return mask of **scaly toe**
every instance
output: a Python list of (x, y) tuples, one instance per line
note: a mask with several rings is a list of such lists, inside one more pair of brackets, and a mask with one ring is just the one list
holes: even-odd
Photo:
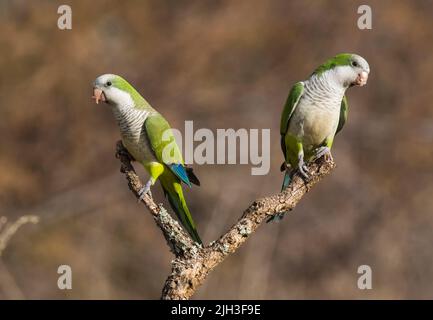
[(147, 191), (145, 186), (141, 188), (138, 192), (138, 197), (139, 195), (138, 202), (141, 202), (144, 198), (146, 194), (146, 192), (147, 194), (149, 190), (148, 189)]
[(304, 164), (303, 164), (299, 166), (299, 171), (304, 178), (307, 179), (309, 178), (309, 172), (307, 166)]
[(141, 202), (144, 198), (147, 193), (152, 199), (152, 195), (150, 189), (150, 187), (152, 184), (150, 179), (138, 192), (138, 197), (139, 195), (138, 202)]
[(325, 160), (327, 155), (328, 156), (330, 153), (330, 148), (326, 146), (323, 146), (319, 148), (316, 153), (313, 160), (315, 161), (323, 156), (325, 156)]

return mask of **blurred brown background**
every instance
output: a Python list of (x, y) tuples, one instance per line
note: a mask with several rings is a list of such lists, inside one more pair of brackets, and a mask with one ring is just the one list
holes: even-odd
[[(250, 165), (219, 165), (193, 166), (203, 185), (187, 192), (188, 202), (205, 242), (212, 241), (231, 226), (254, 198), (278, 192), (283, 178), (278, 169), (282, 161), (278, 131), (280, 112), (292, 84), (307, 77), (324, 60), (340, 52), (357, 52), (368, 60), (372, 69), (367, 87), (349, 89), (348, 96), (350, 105), (349, 122), (334, 143), (333, 153), (339, 167), (307, 195), (296, 209), (280, 223), (265, 225), (236, 253), (215, 270), (194, 298), (266, 299), (313, 298), (433, 298), (433, 136), (431, 79), (433, 70), (432, 19), (433, 1), (263, 1), (255, 0), (201, 1), (68, 1), (73, 13), (73, 30), (64, 32), (57, 28), (57, 9), (64, 1), (19, 1), (1, 0), (0, 5), (0, 214), (12, 222), (24, 214), (39, 215), (40, 224), (23, 226), (12, 239), (1, 257), (0, 298), (158, 299), (172, 258), (160, 232), (143, 206), (138, 204), (128, 189), (113, 153), (119, 134), (110, 110), (106, 105), (94, 105), (90, 98), (93, 80), (102, 73), (116, 73), (124, 76), (176, 127), (182, 129), (186, 120), (194, 120), (194, 128), (271, 128), (271, 174), (264, 176), (250, 176)], [(60, 291), (57, 287), (57, 266), (69, 264), (73, 271), (73, 290)], [(373, 290), (357, 289), (357, 267), (364, 263), (373, 268)], [(373, 11), (373, 30), (358, 30), (357, 7), (368, 3)], [(161, 202), (161, 192), (153, 191)]]

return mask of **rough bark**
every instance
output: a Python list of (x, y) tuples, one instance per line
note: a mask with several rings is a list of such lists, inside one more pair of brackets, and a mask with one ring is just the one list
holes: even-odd
[[(265, 220), (277, 213), (292, 210), (301, 199), (309, 190), (335, 167), (332, 157), (323, 157), (313, 162), (308, 164), (308, 169), (311, 174), (310, 178), (306, 181), (300, 175), (295, 174), (290, 184), (283, 192), (256, 200), (246, 209), (238, 221), (224, 234), (217, 240), (205, 246), (200, 246), (193, 241), (174, 218), (161, 205), (157, 205), (150, 196), (146, 195), (142, 201), (154, 218), (157, 225), (161, 230), (175, 258), (171, 263), (172, 272), (166, 280), (162, 292), (162, 299), (189, 299), (205, 280), (208, 274), (228, 256), (236, 251), (257, 229)], [(116, 154), (121, 162), (121, 172), (125, 174), (130, 190), (138, 197), (138, 192), (143, 186), (131, 163), (132, 159), (119, 140)]]

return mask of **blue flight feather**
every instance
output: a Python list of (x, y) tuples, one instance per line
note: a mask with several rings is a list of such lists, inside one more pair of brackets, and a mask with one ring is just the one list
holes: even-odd
[(189, 179), (186, 171), (184, 166), (183, 165), (179, 163), (180, 164), (169, 164), (168, 166), (173, 173), (183, 182), (190, 187), (191, 187), (191, 183)]

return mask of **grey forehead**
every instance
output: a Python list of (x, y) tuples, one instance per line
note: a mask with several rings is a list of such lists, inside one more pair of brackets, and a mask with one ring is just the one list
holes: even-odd
[(358, 63), (362, 68), (368, 70), (369, 72), (370, 68), (368, 62), (362, 57), (358, 55), (354, 54), (352, 57), (352, 59)]
[(95, 84), (103, 84), (114, 77), (113, 76), (112, 74), (105, 74), (103, 75), (102, 75), (97, 78), (96, 77)]

